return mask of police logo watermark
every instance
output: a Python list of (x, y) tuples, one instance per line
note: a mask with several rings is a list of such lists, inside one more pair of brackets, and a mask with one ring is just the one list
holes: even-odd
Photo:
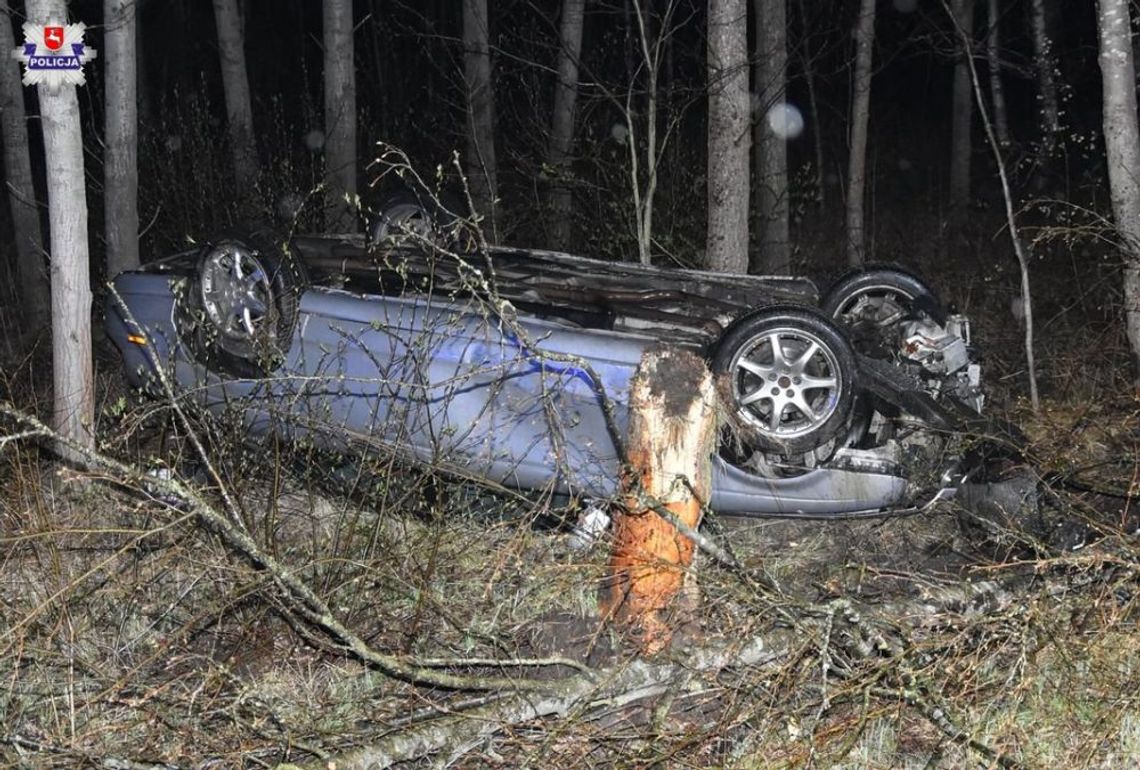
[(28, 86), (43, 84), (53, 91), (64, 85), (84, 85), (85, 79), (82, 66), (96, 56), (96, 50), (85, 45), (83, 39), (86, 26), (82, 23), (67, 25), (49, 23), (44, 25), (37, 25), (29, 22), (23, 25), (25, 44), (12, 52), (12, 57), (24, 64), (23, 84)]

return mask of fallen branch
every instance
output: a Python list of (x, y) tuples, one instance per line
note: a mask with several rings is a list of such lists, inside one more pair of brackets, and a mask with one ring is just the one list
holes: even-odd
[(658, 695), (679, 685), (687, 689), (700, 689), (701, 685), (694, 673), (711, 673), (737, 667), (771, 667), (785, 661), (798, 640), (791, 630), (779, 630), (765, 637), (756, 637), (743, 647), (733, 646), (702, 650), (692, 653), (682, 662), (653, 663), (643, 659), (635, 660), (620, 668), (596, 672), (598, 681), (579, 675), (549, 684), (542, 692), (517, 692), (484, 706), (459, 713), (451, 713), (387, 736), (367, 746), (356, 749), (329, 760), (317, 760), (309, 763), (279, 765), (275, 770), (326, 770), (333, 765), (339, 770), (377, 770), (443, 750), (467, 747), (509, 727), (549, 716), (563, 717), (573, 712), (630, 703)]

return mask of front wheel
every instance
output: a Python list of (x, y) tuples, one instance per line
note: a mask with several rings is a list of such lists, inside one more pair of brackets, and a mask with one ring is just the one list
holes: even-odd
[(280, 364), (291, 340), (298, 313), (300, 297), (307, 283), (303, 267), (287, 250), (267, 239), (251, 236), (222, 238), (208, 243), (200, 253), (197, 270), (179, 299), (180, 335), (200, 364), (212, 369), (241, 377), (262, 377)]
[(711, 363), (713, 373), (718, 377), (730, 414), (731, 425), (748, 444), (762, 450), (786, 455), (811, 451), (833, 439), (849, 423), (854, 401), (855, 360), (852, 347), (842, 332), (830, 320), (811, 310), (796, 306), (773, 306), (745, 316), (730, 327), (715, 347)]

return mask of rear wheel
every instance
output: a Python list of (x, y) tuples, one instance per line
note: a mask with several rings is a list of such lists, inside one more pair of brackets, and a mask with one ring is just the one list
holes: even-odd
[(841, 277), (828, 292), (821, 305), (822, 312), (849, 330), (853, 343), (859, 352), (878, 358), (891, 358), (898, 348), (898, 333), (902, 322), (926, 316), (941, 325), (946, 321), (947, 313), (931, 289), (918, 277), (900, 268), (883, 266), (856, 269)]
[(712, 371), (720, 378), (733, 428), (747, 445), (765, 451), (786, 455), (811, 451), (829, 442), (849, 424), (854, 398), (854, 353), (843, 333), (819, 313), (797, 306), (776, 306), (748, 315), (729, 328), (718, 343), (712, 359)]
[(388, 198), (381, 204), (378, 212), (369, 229), (370, 244), (383, 247), (414, 246), (464, 247), (473, 241), (467, 222), (460, 214), (466, 209), (454, 196), (447, 194), (438, 196), (426, 191), (418, 193), (409, 189), (403, 189)]

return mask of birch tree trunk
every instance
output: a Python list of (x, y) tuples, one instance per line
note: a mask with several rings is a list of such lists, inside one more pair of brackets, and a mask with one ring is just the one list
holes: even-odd
[(569, 250), (571, 237), (572, 193), (568, 184), (570, 172), (570, 157), (573, 141), (576, 103), (578, 90), (579, 63), (584, 22), (585, 0), (563, 0), (560, 28), (560, 45), (557, 70), (558, 78), (555, 91), (550, 141), (547, 158), (553, 178), (548, 203), (551, 213), (550, 241), (552, 249)]
[(258, 165), (254, 138), (250, 90), (245, 59), (243, 21), (239, 13), (238, 0), (213, 0), (214, 13), (217, 30), (224, 95), (226, 106), (230, 145), (239, 195), (248, 200), (252, 195), (258, 178)]
[(758, 250), (751, 255), (751, 272), (778, 275), (790, 275), (789, 212), (787, 182), (786, 122), (784, 108), (787, 67), (787, 33), (786, 0), (754, 0), (754, 17), (756, 48), (754, 75), (754, 90), (759, 95), (762, 108), (753, 123), (755, 172), (758, 199), (757, 208)]
[(1103, 101), (1103, 123), (1113, 215), (1123, 243), (1125, 262), (1123, 274), (1126, 330), (1133, 359), (1134, 388), (1140, 389), (1140, 131), (1137, 124), (1137, 104), (1134, 63), (1132, 54), (1129, 0), (1098, 0), (1099, 58), (1102, 75)]
[(494, 233), (495, 223), (494, 201), (497, 194), (497, 169), (494, 136), (494, 107), (493, 76), (489, 45), (489, 34), (487, 0), (463, 0), (463, 28), (464, 62), (468, 120), (466, 168), (472, 199), (478, 214), (484, 218), (484, 227), (489, 226), (491, 237)]
[(848, 264), (853, 267), (860, 266), (865, 261), (864, 205), (867, 136), (870, 104), (875, 14), (875, 0), (861, 0), (860, 13), (855, 30), (856, 54), (849, 140), (848, 186), (846, 206), (847, 254)]
[[(27, 330), (37, 330), (47, 320), (50, 302), (47, 268), (43, 255), (41, 230), (29, 153), (27, 124), (20, 65), (6, 55), (0, 65), (0, 131), (2, 131), (7, 194), (13, 225), (21, 303)], [(0, 52), (6, 54), (16, 48), (10, 16), (7, 10), (0, 9)]]
[[(55, 429), (63, 436), (83, 445), (93, 446), (94, 394), (91, 328), (92, 297), (89, 280), (89, 259), (83, 146), (78, 100), (74, 86), (62, 86), (53, 92), (47, 85), (38, 85), (38, 92), (45, 158), (50, 234), (53, 375), (53, 421)], [(64, 23), (67, 17), (65, 0), (27, 0), (27, 16), (35, 24)], [(61, 455), (74, 459), (73, 453), (60, 447)]]
[(973, 0), (952, 0), (952, 10), (955, 22), (964, 33), (964, 38), (970, 39), (971, 48), (961, 51), (954, 69), (952, 89), (951, 144), (949, 183), (949, 202), (951, 210), (960, 217), (969, 204), (971, 175), (973, 99), (968, 58), (973, 55)]
[(136, 0), (104, 0), (104, 11), (105, 141), (104, 176), (105, 198), (105, 231), (107, 247), (107, 279), (112, 278), (121, 271), (136, 268), (139, 264), (139, 248), (138, 183), (137, 162), (138, 114), (136, 56)]
[(1043, 154), (1047, 157), (1052, 153), (1059, 127), (1059, 103), (1055, 75), (1056, 64), (1052, 53), (1052, 42), (1048, 34), (1045, 0), (1030, 0), (1030, 16), (1035, 59), (1035, 68), (1037, 77), (1041, 124)]
[(326, 204), (326, 226), (337, 232), (350, 232), (356, 230), (357, 160), (357, 127), (352, 0), (324, 0), (323, 13)]
[(747, 0), (708, 0), (708, 71), (709, 93), (708, 158), (708, 193), (707, 266), (713, 270), (744, 273), (748, 269), (749, 165), (749, 106), (747, 51)]
[(989, 27), (986, 46), (991, 98), (993, 106), (993, 124), (1000, 147), (1006, 148), (1012, 145), (1008, 122), (1008, 116), (1001, 73), (1000, 12), (998, 0), (988, 0), (988, 11), (987, 16)]

